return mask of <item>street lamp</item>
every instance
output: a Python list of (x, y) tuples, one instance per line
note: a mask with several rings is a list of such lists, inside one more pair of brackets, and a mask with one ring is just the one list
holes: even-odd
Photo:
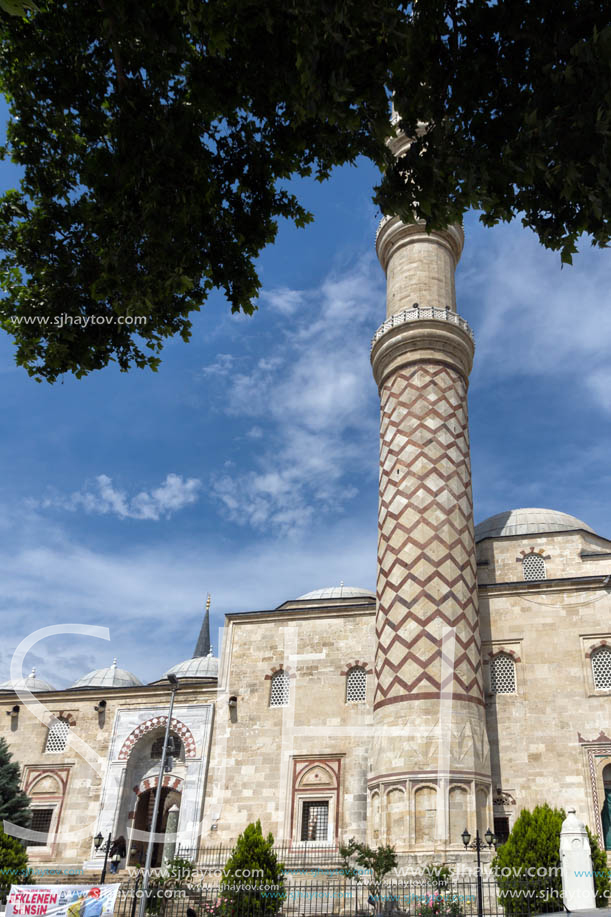
[[(480, 852), (484, 847), (484, 843), (479, 835), (479, 831), (477, 828), (475, 840), (471, 845), (471, 849), (475, 849), (477, 853), (477, 911), (478, 917), (483, 917), (483, 900), (481, 870), (481, 865)], [(471, 835), (466, 827), (461, 836), (465, 849), (469, 848), (471, 841)], [(495, 840), (493, 833), (488, 829), (484, 835), (487, 846), (491, 848)]]
[(105, 855), (102, 873), (101, 875), (100, 884), (104, 884), (106, 875), (109, 852), (111, 846), (112, 832), (109, 833), (106, 843), (103, 848), (102, 847), (104, 840), (103, 836), (100, 831), (94, 838), (94, 844), (96, 851), (99, 851), (101, 847), (105, 852)]
[(159, 773), (148, 843), (147, 853), (143, 876), (142, 893), (139, 910), (139, 917), (144, 917), (147, 903), (147, 893), (149, 882), (153, 851), (155, 837), (165, 768), (170, 736), (170, 729), (175, 697), (179, 684), (177, 676), (169, 672), (166, 677), (171, 687), (171, 694), (160, 764)]

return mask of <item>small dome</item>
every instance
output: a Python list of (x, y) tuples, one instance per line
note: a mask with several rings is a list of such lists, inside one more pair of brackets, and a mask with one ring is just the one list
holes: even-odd
[(117, 667), (117, 661), (115, 657), (111, 666), (92, 671), (83, 676), (73, 683), (72, 688), (98, 687), (115, 688), (142, 686), (142, 682), (134, 675), (129, 671)]
[(173, 674), (180, 678), (218, 678), (218, 674), (219, 660), (210, 653), (206, 656), (201, 656), (192, 658), (179, 663), (167, 670), (166, 674)]
[(375, 599), (375, 593), (359, 587), (352, 587), (341, 585), (337, 587), (331, 587), (315, 590), (299, 596), (295, 601), (345, 598), (366, 597)]
[(25, 688), (31, 691), (32, 693), (57, 690), (51, 684), (37, 676), (35, 667), (31, 672), (28, 676), (18, 679), (13, 682), (9, 680), (0, 684), (0, 691), (14, 691), (18, 689)]
[(558, 511), (541, 508), (522, 508), (503, 512), (490, 517), (478, 524), (475, 528), (475, 538), (476, 542), (491, 538), (552, 533), (566, 531), (583, 530), (595, 534), (592, 528), (582, 521), (575, 517)]

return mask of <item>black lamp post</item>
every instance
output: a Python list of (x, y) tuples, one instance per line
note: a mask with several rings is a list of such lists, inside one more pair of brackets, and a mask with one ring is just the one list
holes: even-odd
[[(471, 844), (471, 849), (475, 849), (477, 853), (477, 911), (478, 917), (483, 917), (483, 900), (481, 870), (481, 865), (480, 852), (484, 847), (484, 841), (480, 838), (478, 828), (476, 831), (476, 836), (472, 845), (471, 842), (471, 836), (466, 827), (461, 836), (466, 850)], [(486, 843), (490, 848), (494, 845), (495, 837), (489, 828), (484, 835)]]
[(100, 831), (94, 838), (94, 845), (96, 850), (104, 849), (105, 853), (104, 863), (101, 877), (100, 884), (104, 884), (105, 880), (108, 860), (109, 853), (112, 841), (112, 831), (109, 835), (103, 848), (102, 847), (104, 839)]

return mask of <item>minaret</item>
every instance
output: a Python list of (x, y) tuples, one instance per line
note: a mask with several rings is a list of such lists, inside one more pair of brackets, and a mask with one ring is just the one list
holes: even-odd
[(462, 849), (460, 834), (466, 824), (474, 835), (477, 825), (485, 831), (491, 818), (490, 771), (482, 682), (468, 424), (467, 391), (474, 350), (472, 331), (456, 311), (454, 275), (465, 239), (460, 225), (427, 234), (423, 223), (403, 224), (398, 217), (386, 218), (381, 223), (375, 248), (387, 278), (387, 318), (373, 339), (371, 362), (381, 401), (380, 460), (374, 731), (369, 777), (371, 840), (396, 844), (398, 851), (450, 853), (452, 848)]
[(207, 657), (211, 652), (210, 629), (210, 613), (211, 597), (208, 593), (205, 609), (205, 614), (192, 658)]

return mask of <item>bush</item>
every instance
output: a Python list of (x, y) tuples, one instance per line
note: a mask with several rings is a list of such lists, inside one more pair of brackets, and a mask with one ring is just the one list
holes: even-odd
[(19, 840), (4, 833), (0, 823), (0, 899), (4, 904), (11, 884), (31, 884), (32, 880), (28, 866), (28, 860), (27, 851)]
[[(537, 897), (526, 904), (531, 913), (550, 911), (550, 902), (547, 896), (552, 896), (555, 903), (562, 901), (562, 884), (560, 870), (560, 832), (566, 814), (563, 809), (553, 809), (547, 804), (535, 807), (533, 811), (523, 810), (515, 823), (506, 843), (500, 847), (492, 864), (497, 872), (497, 881), (501, 894), (501, 898), (506, 914), (517, 914), (525, 904), (518, 895), (511, 897), (510, 891), (518, 892), (522, 888), (535, 888), (538, 892)], [(605, 852), (600, 850), (597, 840), (586, 826), (591, 848), (597, 905), (608, 905), (609, 900), (605, 895), (610, 886)], [(529, 867), (545, 867), (548, 871), (547, 877), (533, 878), (518, 878), (518, 869), (524, 874)], [(503, 876), (498, 873), (507, 867), (514, 871), (514, 876)]]
[(251, 823), (239, 837), (224, 870), (223, 881), (220, 888), (225, 913), (230, 917), (246, 909), (250, 917), (264, 914), (269, 915), (276, 913), (280, 908), (285, 896), (284, 883), (284, 867), (278, 860), (273, 848), (274, 839), (271, 833), (264, 837), (260, 821)]
[(437, 890), (427, 896), (418, 906), (415, 911), (416, 917), (463, 917), (463, 911), (460, 905), (459, 895), (448, 890), (444, 893), (437, 891)]

